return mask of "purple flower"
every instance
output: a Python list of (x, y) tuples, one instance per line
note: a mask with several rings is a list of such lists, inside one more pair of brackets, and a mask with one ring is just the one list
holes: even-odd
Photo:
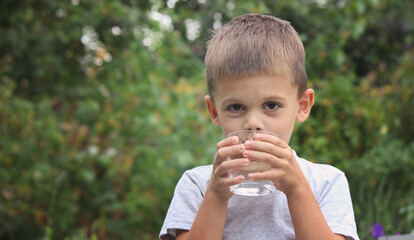
[(378, 238), (382, 236), (385, 236), (385, 231), (383, 227), (380, 223), (375, 223), (372, 228), (372, 230), (371, 228), (372, 235), (374, 238)]

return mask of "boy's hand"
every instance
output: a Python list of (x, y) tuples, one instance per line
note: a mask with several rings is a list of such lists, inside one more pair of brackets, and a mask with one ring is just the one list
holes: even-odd
[(256, 161), (266, 162), (270, 164), (272, 168), (270, 170), (260, 173), (252, 173), (248, 174), (248, 178), (255, 181), (266, 180), (271, 180), (277, 189), (283, 192), (288, 196), (292, 193), (303, 190), (306, 185), (308, 183), (299, 166), (292, 152), (292, 149), (281, 139), (275, 136), (264, 134), (257, 134), (254, 141), (247, 141), (244, 143), (246, 150), (243, 154), (243, 156)]
[(212, 174), (207, 191), (211, 191), (218, 197), (224, 199), (228, 199), (234, 195), (230, 190), (230, 186), (244, 182), (244, 176), (238, 176), (234, 178), (229, 178), (229, 170), (237, 168), (245, 167), (249, 165), (249, 159), (245, 158), (240, 159), (236, 159), (227, 161), (229, 157), (243, 153), (245, 151), (245, 147), (243, 144), (239, 144), (239, 138), (235, 136), (233, 137), (227, 138), (217, 143), (217, 151), (213, 165), (213, 170)]

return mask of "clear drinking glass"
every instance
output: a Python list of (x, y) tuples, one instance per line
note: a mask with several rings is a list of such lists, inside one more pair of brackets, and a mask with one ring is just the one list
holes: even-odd
[[(266, 195), (276, 190), (275, 186), (270, 180), (260, 181), (253, 181), (248, 179), (247, 175), (250, 173), (263, 172), (268, 170), (272, 167), (268, 163), (257, 161), (251, 158), (249, 166), (237, 169), (232, 169), (229, 173), (231, 178), (241, 175), (243, 175), (246, 180), (242, 183), (231, 186), (230, 189), (233, 193), (237, 195), (248, 196), (259, 196)], [(238, 136), (239, 140), (239, 143), (243, 143), (248, 140), (254, 141), (257, 133), (273, 135), (279, 137), (277, 134), (271, 132), (258, 130), (242, 130), (234, 132), (228, 134), (227, 137)], [(230, 160), (243, 158), (242, 154), (229, 157)]]

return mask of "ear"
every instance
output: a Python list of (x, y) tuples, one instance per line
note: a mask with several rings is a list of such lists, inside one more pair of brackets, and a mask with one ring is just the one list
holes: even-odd
[(217, 109), (214, 103), (209, 95), (206, 95), (204, 98), (205, 102), (209, 112), (210, 117), (212, 121), (215, 126), (220, 127), (221, 125), (218, 117), (217, 110)]
[(296, 117), (296, 121), (299, 122), (304, 122), (308, 117), (311, 111), (311, 109), (314, 103), (314, 90), (312, 89), (307, 89), (304, 93), (300, 101), (299, 102), (299, 108)]

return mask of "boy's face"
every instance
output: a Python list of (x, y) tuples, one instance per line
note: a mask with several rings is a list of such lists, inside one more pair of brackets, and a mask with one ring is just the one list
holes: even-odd
[(214, 103), (208, 95), (205, 99), (211, 119), (216, 126), (220, 126), (225, 136), (229, 133), (240, 130), (263, 130), (273, 132), (279, 135), (281, 139), (288, 143), (291, 137), (295, 121), (301, 122), (306, 120), (310, 112), (314, 99), (314, 94), (312, 89), (307, 89), (299, 100), (298, 97), (298, 88), (287, 78), (282, 78), (267, 76), (255, 76), (235, 79), (222, 79), (216, 82), (216, 89), (213, 94), (214, 98)]

